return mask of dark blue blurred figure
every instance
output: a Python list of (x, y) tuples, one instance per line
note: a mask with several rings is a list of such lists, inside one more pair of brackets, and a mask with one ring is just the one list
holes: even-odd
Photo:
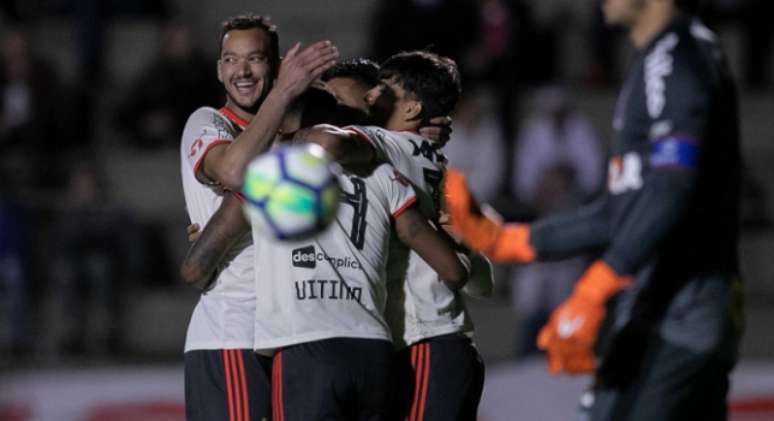
[(8, 340), (0, 349), (7, 347), (14, 356), (22, 356), (29, 348), (29, 310), (28, 302), (29, 284), (25, 269), (25, 240), (26, 236), (25, 223), (21, 209), (10, 200), (7, 195), (0, 192), (0, 306), (6, 321)]

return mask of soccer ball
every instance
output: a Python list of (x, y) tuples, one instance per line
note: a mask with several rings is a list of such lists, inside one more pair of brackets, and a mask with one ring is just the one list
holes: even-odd
[(333, 221), (339, 205), (340, 189), (337, 177), (338, 168), (327, 156), (324, 150), (318, 144), (285, 146), (257, 157), (248, 165), (242, 191), (245, 200), (243, 208), (251, 224), (255, 229), (266, 237), (284, 241), (292, 241), (306, 239), (320, 233)]

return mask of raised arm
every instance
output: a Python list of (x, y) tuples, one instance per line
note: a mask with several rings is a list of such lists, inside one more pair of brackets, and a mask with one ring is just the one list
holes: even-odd
[(298, 43), (289, 50), (282, 62), (276, 83), (244, 131), (232, 142), (213, 147), (205, 156), (201, 171), (205, 177), (218, 182), (231, 190), (238, 191), (242, 184), (244, 172), (249, 162), (257, 155), (269, 149), (288, 109), (295, 98), (302, 93), (326, 70), (334, 64), (338, 54), (336, 47), (328, 41), (320, 41), (301, 50)]
[(233, 245), (249, 230), (249, 226), (243, 215), (239, 199), (233, 194), (226, 193), (219, 208), (208, 222), (198, 238), (191, 246), (180, 268), (181, 277), (185, 283), (199, 289), (207, 289), (217, 276), (217, 268)]

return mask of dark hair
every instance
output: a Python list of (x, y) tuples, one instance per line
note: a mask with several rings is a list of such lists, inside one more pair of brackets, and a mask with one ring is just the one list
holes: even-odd
[(277, 29), (276, 25), (272, 24), (268, 16), (257, 15), (250, 13), (231, 17), (222, 23), (220, 39), (219, 51), (222, 51), (222, 46), (225, 35), (232, 30), (238, 30), (261, 29), (269, 36), (269, 47), (268, 56), (269, 62), (275, 76), (279, 68), (279, 45)]
[(703, 1), (701, 0), (675, 0), (675, 6), (682, 11), (686, 13), (693, 14), (697, 13), (702, 5)]
[(364, 58), (351, 58), (340, 62), (323, 73), (321, 79), (326, 82), (335, 78), (349, 78), (358, 79), (372, 86), (376, 85), (378, 82), (379, 65), (370, 59)]
[(368, 124), (369, 120), (367, 115), (359, 110), (338, 104), (334, 96), (323, 89), (309, 88), (295, 100), (292, 106), (292, 110), (301, 111), (301, 120), (300, 127), (303, 128), (325, 123), (339, 126)]
[(394, 79), (408, 94), (413, 96), (422, 103), (422, 118), (430, 118), (450, 114), (459, 99), (461, 92), (460, 75), (455, 62), (451, 59), (432, 53), (424, 51), (400, 52), (387, 59), (381, 66), (379, 73), (379, 79)]

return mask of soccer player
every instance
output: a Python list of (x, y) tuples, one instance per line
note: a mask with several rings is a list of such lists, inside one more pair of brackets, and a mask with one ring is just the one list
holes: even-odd
[[(538, 337), (538, 346), (547, 353), (549, 372), (585, 373), (595, 371), (594, 387), (580, 399), (584, 418), (592, 421), (673, 420), (725, 420), (729, 373), (735, 361), (740, 332), (737, 247), (740, 172), (739, 125), (735, 87), (715, 35), (690, 14), (697, 2), (674, 0), (605, 0), (602, 6), (607, 23), (627, 27), (630, 40), (638, 51), (624, 83), (613, 118), (614, 136), (607, 191), (597, 203), (571, 214), (526, 225), (496, 223), (477, 212), (460, 174), (449, 174), (446, 185), (452, 222), (470, 246), (502, 262), (522, 262), (577, 253), (586, 250), (600, 250), (600, 255), (579, 280), (571, 297), (556, 309)], [(597, 354), (593, 350), (608, 305), (615, 294), (620, 293), (611, 311), (611, 331), (600, 342)]]
[[(329, 42), (316, 43), (302, 50), (297, 45), (287, 53), (280, 74), (277, 32), (266, 18), (248, 15), (233, 18), (224, 23), (221, 34), (221, 50), (217, 70), (226, 92), (226, 105), (218, 110), (206, 107), (195, 110), (186, 124), (181, 143), (181, 169), (186, 205), (192, 222), (203, 224), (212, 216), (223, 198), (217, 193), (223, 188), (232, 189), (240, 187), (243, 168), (250, 159), (270, 146), (276, 131), (275, 120), (270, 118), (251, 119), (262, 103), (270, 103), (269, 109), (282, 113), (296, 96), (333, 64), (338, 53)], [(227, 263), (202, 277), (195, 266), (184, 266), (182, 272), (184, 280), (199, 280), (198, 287), (207, 287), (193, 311), (186, 336), (184, 364), (187, 420), (258, 420), (271, 417), (268, 376), (269, 358), (253, 354), (255, 299), (252, 240), (248, 234), (236, 237), (225, 251)], [(269, 95), (275, 77), (278, 81)]]
[[(471, 340), (473, 325), (461, 295), (445, 287), (439, 280), (439, 274), (417, 255), (396, 242), (392, 244), (388, 266), (390, 290), (387, 313), (398, 355), (399, 388), (398, 418), (434, 420), (474, 420), (483, 388), (484, 365)], [(357, 102), (357, 96), (370, 79), (360, 76), (361, 84), (346, 81), (358, 77), (352, 68), (341, 69), (341, 63), (325, 73), (333, 75), (327, 83), (338, 82), (333, 88), (340, 102), (364, 106), (372, 117), (384, 126), (351, 126), (342, 130), (312, 131), (306, 137), (329, 145), (334, 151), (337, 144), (358, 145), (366, 151), (359, 156), (367, 156), (367, 149), (372, 149), (372, 160), (389, 162), (410, 180), (417, 192), (419, 205), (426, 217), (438, 223), (441, 207), (441, 184), (445, 170), (446, 159), (440, 149), (441, 145), (418, 135), (418, 128), (431, 116), (449, 114), (453, 108), (460, 94), (459, 74), (453, 61), (431, 53), (417, 51), (397, 54), (388, 59), (377, 72), (378, 84), (367, 91), (361, 104)], [(491, 291), (491, 269), (486, 261), (482, 260), (476, 279), (483, 279), (477, 289)]]

